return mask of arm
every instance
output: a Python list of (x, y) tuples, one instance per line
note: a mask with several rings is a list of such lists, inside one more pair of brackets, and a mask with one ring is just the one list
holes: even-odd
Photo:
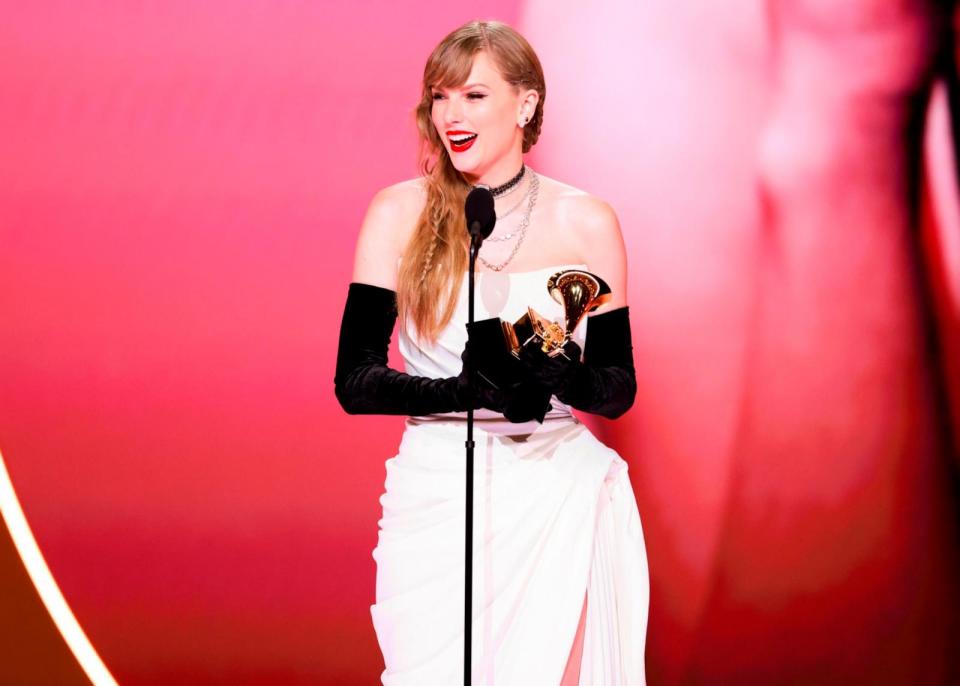
[(471, 403), (475, 408), (492, 406), (496, 400), (488, 391), (474, 401), (467, 387), (463, 371), (456, 377), (434, 379), (402, 373), (387, 366), (389, 343), (397, 318), (396, 295), (397, 263), (415, 225), (422, 203), (420, 187), (416, 182), (404, 182), (380, 191), (371, 203), (361, 229), (354, 266), (354, 279), (350, 285), (341, 325), (335, 379), (335, 395), (348, 414), (391, 414), (422, 415), (466, 410)]
[(361, 226), (356, 249), (352, 282), (375, 285), (396, 292), (397, 286), (398, 263), (412, 235), (425, 200), (425, 194), (418, 180), (414, 179), (387, 187), (379, 191), (371, 201)]
[(585, 195), (569, 201), (571, 208), (565, 213), (580, 261), (588, 266), (588, 270), (602, 277), (611, 288), (611, 299), (595, 312), (591, 317), (628, 305), (627, 261), (626, 251), (621, 230), (617, 216), (609, 204), (592, 196)]
[(335, 393), (342, 407), (348, 414), (389, 414), (422, 415), (466, 410), (471, 403), (463, 372), (457, 377), (434, 379), (402, 373), (387, 366), (389, 342), (397, 318), (396, 295), (392, 290), (372, 285), (354, 282), (350, 284), (340, 332), (335, 379)]
[(571, 340), (565, 348), (568, 358), (547, 356), (538, 345), (528, 344), (521, 352), (521, 358), (529, 373), (543, 386), (557, 395), (559, 399), (575, 408), (610, 418), (619, 417), (632, 406), (636, 393), (636, 383), (627, 299), (626, 253), (618, 221), (614, 212), (606, 203), (590, 196), (581, 196), (568, 213), (581, 255), (589, 270), (599, 275), (611, 286), (612, 299), (587, 318), (587, 330), (583, 360), (579, 346)]
[(521, 351), (521, 359), (528, 371), (539, 384), (556, 394), (559, 399), (577, 409), (614, 419), (622, 415), (632, 406), (636, 392), (636, 379), (633, 361), (628, 307), (622, 307), (589, 317), (583, 362), (579, 346), (573, 341), (568, 342), (564, 349), (569, 359), (559, 356), (552, 358), (545, 354), (536, 342), (528, 343)]

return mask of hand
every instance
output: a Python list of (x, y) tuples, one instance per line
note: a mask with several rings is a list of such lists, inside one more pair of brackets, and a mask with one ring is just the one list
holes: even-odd
[(568, 341), (563, 348), (564, 355), (557, 355), (552, 357), (543, 351), (540, 342), (535, 339), (527, 342), (520, 350), (520, 359), (528, 375), (539, 385), (556, 395), (562, 394), (572, 380), (577, 368), (580, 364), (581, 350), (578, 344), (572, 340)]
[(467, 382), (466, 370), (469, 357), (469, 343), (461, 356), (463, 367), (457, 379), (457, 392), (467, 407), (490, 409), (502, 413), (509, 422), (522, 423), (534, 420), (542, 423), (546, 413), (550, 408), (551, 393), (525, 374), (523, 379), (512, 384), (508, 387), (499, 390), (475, 371), (475, 389), (471, 390)]
[(502, 412), (511, 423), (521, 423), (535, 420), (542, 423), (545, 415), (551, 406), (551, 392), (531, 379), (527, 378), (511, 385), (503, 394), (505, 402)]
[(467, 371), (469, 356), (469, 342), (461, 355), (462, 369), (457, 379), (457, 395), (462, 401), (465, 407), (476, 409), (489, 409), (502, 412), (506, 403), (504, 393), (495, 387), (481, 376), (474, 369), (474, 388), (470, 388), (467, 377)]

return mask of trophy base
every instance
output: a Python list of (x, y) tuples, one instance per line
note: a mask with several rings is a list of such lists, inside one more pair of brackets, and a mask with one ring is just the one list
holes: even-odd
[(508, 347), (515, 357), (519, 357), (520, 350), (523, 346), (532, 341), (536, 341), (543, 351), (551, 357), (559, 355), (567, 356), (563, 353), (563, 347), (570, 338), (562, 325), (540, 316), (533, 308), (528, 308), (528, 312), (514, 323), (502, 322), (504, 338)]

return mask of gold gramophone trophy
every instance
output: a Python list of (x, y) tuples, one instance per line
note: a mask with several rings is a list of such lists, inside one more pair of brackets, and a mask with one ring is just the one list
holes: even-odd
[(586, 315), (608, 301), (611, 296), (611, 289), (599, 276), (583, 270), (563, 270), (552, 275), (547, 282), (547, 289), (553, 299), (563, 306), (564, 312), (563, 324), (545, 318), (530, 307), (524, 315), (514, 323), (501, 321), (504, 338), (510, 351), (517, 358), (522, 347), (531, 340), (539, 341), (544, 352), (550, 356), (566, 356), (563, 348), (576, 328)]

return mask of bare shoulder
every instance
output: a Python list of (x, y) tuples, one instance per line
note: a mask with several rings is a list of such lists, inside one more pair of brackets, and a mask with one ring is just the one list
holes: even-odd
[(584, 260), (589, 264), (596, 253), (619, 252), (622, 248), (623, 239), (618, 218), (613, 208), (608, 202), (575, 187), (540, 175), (543, 187), (552, 207), (553, 221), (560, 227)]
[(609, 203), (585, 191), (561, 182), (540, 176), (545, 183), (562, 219), (569, 223), (567, 228), (580, 238), (588, 241), (611, 234), (620, 236), (620, 227), (615, 211)]
[(626, 304), (626, 284), (627, 276), (626, 251), (619, 220), (612, 206), (604, 200), (573, 186), (551, 179), (541, 177), (556, 213), (555, 217), (557, 224), (569, 238), (572, 248), (579, 256), (581, 262), (608, 282), (614, 293), (614, 298), (606, 309), (611, 309)]
[(372, 233), (381, 239), (387, 239), (392, 243), (399, 241), (403, 246), (407, 242), (426, 201), (426, 192), (422, 178), (413, 178), (380, 189), (371, 199), (360, 233)]
[(354, 264), (353, 280), (396, 290), (396, 265), (413, 232), (426, 200), (426, 192), (422, 178), (413, 178), (382, 188), (371, 199), (359, 233)]

